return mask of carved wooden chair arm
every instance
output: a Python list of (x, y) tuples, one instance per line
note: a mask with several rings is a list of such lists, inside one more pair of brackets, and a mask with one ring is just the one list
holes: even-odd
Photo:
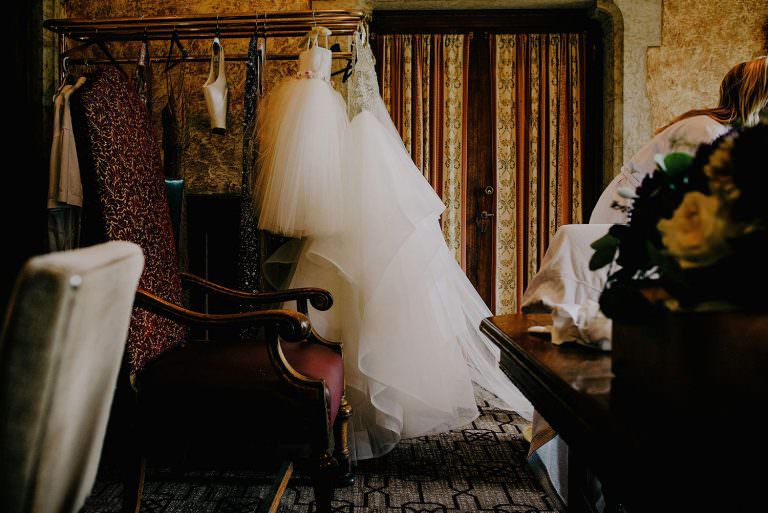
[(293, 342), (306, 340), (312, 332), (311, 324), (309, 320), (304, 314), (290, 310), (265, 310), (226, 314), (211, 314), (201, 313), (178, 306), (140, 288), (135, 295), (135, 305), (184, 325), (204, 328), (223, 327), (245, 327), (262, 326), (276, 328), (278, 334), (284, 341)]
[(179, 273), (182, 281), (202, 288), (209, 292), (238, 299), (244, 302), (253, 303), (275, 303), (296, 300), (298, 310), (303, 314), (307, 315), (307, 300), (316, 310), (327, 311), (333, 304), (332, 295), (326, 290), (319, 288), (301, 288), (270, 292), (251, 293), (225, 287), (195, 275), (187, 273)]
[(331, 433), (326, 412), (328, 405), (325, 381), (306, 376), (294, 369), (284, 355), (280, 347), (280, 340), (291, 342), (310, 341), (324, 343), (320, 340), (316, 340), (309, 320), (304, 314), (289, 310), (267, 310), (228, 314), (206, 314), (180, 307), (142, 289), (137, 289), (134, 305), (184, 325), (207, 328), (215, 327), (256, 326), (265, 326), (267, 347), (270, 360), (285, 384), (307, 397), (313, 398), (317, 404), (323, 404), (316, 414), (322, 416), (326, 423), (326, 433)]

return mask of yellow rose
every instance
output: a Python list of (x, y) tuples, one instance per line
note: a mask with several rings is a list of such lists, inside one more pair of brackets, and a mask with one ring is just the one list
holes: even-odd
[(670, 219), (663, 219), (658, 222), (657, 227), (662, 236), (662, 242), (669, 252), (678, 262), (682, 269), (711, 265), (728, 253), (728, 246), (726, 242), (727, 222), (721, 215), (721, 204), (718, 196), (710, 196), (697, 192), (689, 192), (684, 196), (683, 200)]

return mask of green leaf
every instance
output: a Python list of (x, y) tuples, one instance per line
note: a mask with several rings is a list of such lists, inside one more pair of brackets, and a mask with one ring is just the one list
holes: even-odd
[(675, 152), (666, 155), (664, 158), (664, 168), (669, 175), (674, 177), (686, 171), (691, 165), (693, 161), (693, 157), (687, 153)]
[(606, 248), (610, 247), (614, 248), (618, 246), (619, 240), (615, 236), (608, 232), (607, 234), (593, 242), (590, 246), (593, 249), (598, 250), (602, 248)]
[(616, 250), (616, 248), (603, 248), (595, 252), (590, 259), (589, 266), (590, 270), (594, 271), (606, 266), (613, 262)]
[(606, 266), (613, 262), (616, 252), (618, 248), (619, 240), (611, 234), (606, 234), (606, 235), (592, 243), (590, 247), (595, 250), (595, 252), (590, 259), (589, 266), (590, 270), (596, 270)]
[(603, 248), (597, 250), (592, 256), (589, 260), (589, 271), (596, 271), (600, 269), (613, 262), (613, 258), (616, 254), (616, 248)]

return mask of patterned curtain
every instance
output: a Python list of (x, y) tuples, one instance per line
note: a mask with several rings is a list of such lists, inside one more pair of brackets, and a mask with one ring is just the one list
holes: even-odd
[[(496, 290), (495, 305), (497, 314), (518, 312), (526, 284), (536, 271), (552, 237), (560, 225), (581, 222), (582, 149), (585, 95), (584, 87), (585, 43), (583, 34), (497, 34), (491, 43), (492, 81), (491, 88), (495, 109), (492, 125), (496, 183), (496, 244), (494, 255)], [(442, 219), (443, 232), (448, 244), (463, 267), (466, 261), (466, 226), (467, 163), (466, 142), (468, 77), (470, 36), (430, 34), (402, 35), (380, 35), (377, 40), (377, 62), (382, 96), (413, 160), (444, 201), (447, 207)]]
[(585, 56), (584, 36), (580, 34), (518, 34), (514, 35), (496, 35), (493, 49), (495, 128), (494, 149), (497, 181), (496, 266), (496, 314), (517, 313), (526, 286), (536, 271), (551, 239), (561, 224), (582, 223), (581, 192), (583, 157), (581, 143), (583, 139), (585, 91), (583, 84)]
[(464, 236), (465, 232), (465, 189), (463, 185), (466, 181), (466, 101), (469, 40), (462, 35), (419, 34), (415, 35), (383, 35), (377, 41), (377, 64), (382, 96), (413, 160), (447, 205), (441, 221), (444, 235), (449, 246), (463, 267), (465, 260)]

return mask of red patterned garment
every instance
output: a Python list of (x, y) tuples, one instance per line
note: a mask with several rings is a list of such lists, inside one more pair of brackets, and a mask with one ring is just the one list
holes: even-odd
[[(146, 107), (124, 76), (114, 67), (96, 70), (71, 99), (73, 121), (81, 163), (86, 204), (84, 230), (90, 230), (87, 236), (88, 242), (103, 240), (126, 240), (141, 245), (146, 264), (138, 286), (176, 305), (182, 305), (182, 292), (173, 233), (159, 149)], [(185, 327), (141, 309), (134, 309), (127, 344), (129, 362), (134, 371), (139, 370), (166, 350), (179, 344), (186, 336)]]

